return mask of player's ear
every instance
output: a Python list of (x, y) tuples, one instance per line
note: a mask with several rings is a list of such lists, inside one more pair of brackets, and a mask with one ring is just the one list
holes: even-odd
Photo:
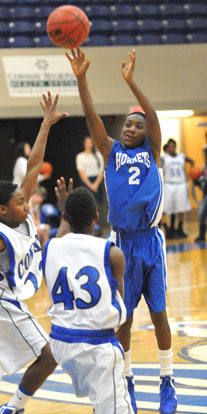
[(100, 215), (99, 217), (99, 213), (97, 210), (96, 215), (94, 220), (96, 224), (97, 223), (99, 222)]
[(8, 210), (8, 207), (5, 205), (0, 205), (0, 215), (6, 215)]
[(65, 221), (68, 221), (66, 219), (65, 212), (64, 213), (63, 211), (62, 216)]

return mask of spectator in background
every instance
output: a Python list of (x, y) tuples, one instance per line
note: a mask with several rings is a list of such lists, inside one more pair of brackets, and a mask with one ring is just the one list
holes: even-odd
[(42, 186), (35, 188), (30, 199), (30, 211), (32, 215), (36, 228), (39, 239), (41, 246), (43, 246), (45, 242), (49, 239), (50, 232), (50, 228), (49, 224), (43, 223), (41, 223), (40, 212), (41, 204), (43, 203), (47, 196), (47, 190)]
[(83, 141), (84, 151), (80, 152), (76, 157), (76, 167), (81, 181), (81, 185), (85, 186), (92, 191), (95, 197), (98, 202), (102, 201), (102, 194), (100, 185), (103, 179), (103, 159), (100, 153), (95, 149), (94, 145), (90, 136), (85, 136)]
[(202, 175), (196, 180), (194, 182), (195, 185), (199, 186), (202, 191), (203, 196), (202, 199), (199, 211), (199, 235), (196, 237), (195, 242), (198, 242), (205, 241), (206, 228), (207, 208), (207, 145), (204, 145), (203, 150), (204, 157), (205, 163), (203, 167)]
[[(162, 156), (163, 161), (164, 183), (164, 214), (171, 214), (171, 223), (170, 228), (168, 234), (168, 238), (185, 238), (189, 236), (183, 231), (184, 213), (190, 210), (191, 208), (188, 192), (188, 185), (186, 180), (185, 167), (185, 162), (190, 163), (192, 167), (194, 165), (194, 161), (190, 158), (186, 157), (184, 153), (176, 153), (176, 141), (172, 138), (170, 138), (167, 143), (167, 152)], [(175, 213), (178, 217), (178, 227), (179, 228), (175, 229), (175, 220), (176, 218)]]
[(104, 209), (102, 204), (103, 198), (102, 186), (101, 185), (103, 178), (103, 170), (104, 168), (102, 155), (96, 150), (94, 145), (90, 136), (84, 136), (83, 144), (84, 150), (76, 155), (76, 166), (80, 179), (81, 185), (87, 187), (94, 195), (97, 202), (100, 216), (99, 224), (96, 225), (95, 230), (96, 235), (101, 235), (100, 225), (102, 226), (104, 223)]
[[(20, 188), (20, 186), (26, 174), (27, 168), (27, 162), (31, 151), (31, 147), (29, 143), (27, 142), (21, 142), (17, 144), (16, 150), (17, 156), (13, 171), (13, 184), (17, 184)], [(42, 175), (43, 174), (39, 174), (37, 181), (40, 182), (42, 181), (50, 178), (50, 175), (46, 174)]]

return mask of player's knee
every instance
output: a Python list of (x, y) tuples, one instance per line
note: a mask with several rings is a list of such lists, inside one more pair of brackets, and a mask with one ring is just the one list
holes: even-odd
[(39, 358), (48, 369), (49, 370), (53, 371), (56, 368), (57, 364), (57, 363), (54, 358), (51, 351), (49, 343), (48, 343), (42, 348), (40, 357)]
[(163, 311), (154, 313), (154, 312), (149, 313), (151, 314), (151, 316), (152, 322), (155, 327), (160, 326), (158, 327), (163, 326), (168, 326), (168, 321), (166, 312), (165, 310)]

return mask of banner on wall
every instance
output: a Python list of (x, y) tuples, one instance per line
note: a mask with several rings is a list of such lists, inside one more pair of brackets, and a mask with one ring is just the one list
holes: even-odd
[(8, 88), (9, 94), (12, 98), (40, 97), (44, 91), (50, 90), (52, 94), (59, 94), (62, 96), (78, 96), (77, 80), (73, 73), (70, 65), (65, 56), (43, 55), (35, 55), (31, 56), (3, 56), (2, 61)]

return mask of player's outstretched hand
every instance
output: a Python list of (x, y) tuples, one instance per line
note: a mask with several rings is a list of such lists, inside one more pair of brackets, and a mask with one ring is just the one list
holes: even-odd
[(72, 57), (66, 52), (65, 54), (67, 58), (70, 62), (74, 75), (78, 78), (84, 76), (86, 76), (85, 75), (90, 64), (90, 63), (89, 59), (85, 59), (85, 55), (83, 51), (78, 48), (76, 53), (74, 49), (71, 49)]
[(61, 212), (64, 213), (65, 207), (65, 203), (68, 196), (71, 191), (72, 191), (73, 187), (73, 180), (71, 177), (69, 180), (68, 187), (66, 190), (66, 186), (64, 177), (59, 177), (61, 178), (57, 180), (57, 185), (55, 188), (55, 192), (58, 204), (58, 206)]
[(55, 124), (57, 122), (62, 118), (65, 117), (69, 117), (69, 114), (65, 112), (61, 113), (57, 111), (56, 107), (58, 102), (59, 97), (58, 93), (55, 97), (53, 101), (50, 91), (48, 91), (47, 94), (42, 94), (43, 99), (44, 103), (40, 101), (40, 105), (44, 113), (44, 120), (48, 122), (51, 125)]
[(136, 57), (135, 50), (134, 48), (132, 52), (133, 53), (129, 52), (130, 61), (128, 65), (127, 64), (126, 59), (122, 64), (122, 75), (126, 82), (129, 83), (132, 79), (133, 74), (134, 70)]

